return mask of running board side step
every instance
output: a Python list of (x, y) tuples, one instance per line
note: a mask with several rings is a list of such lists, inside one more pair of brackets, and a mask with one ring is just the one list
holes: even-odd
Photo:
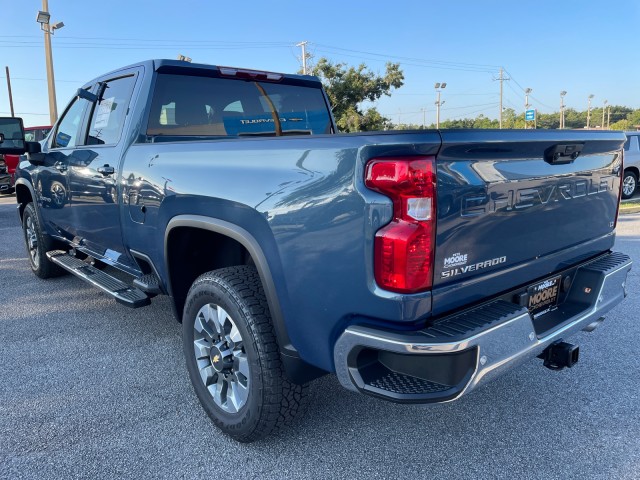
[(133, 281), (133, 286), (139, 288), (141, 291), (153, 296), (163, 293), (161, 288), (159, 279), (155, 273), (149, 273), (136, 278)]
[(113, 297), (118, 302), (131, 308), (139, 308), (150, 304), (150, 300), (147, 294), (136, 288), (130, 286), (124, 282), (100, 270), (78, 258), (60, 250), (54, 250), (46, 253), (49, 260), (83, 280), (102, 290)]

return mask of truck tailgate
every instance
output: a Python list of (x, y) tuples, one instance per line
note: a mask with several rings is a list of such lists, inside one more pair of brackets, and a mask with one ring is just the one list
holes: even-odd
[[(529, 283), (609, 249), (613, 246), (622, 164), (621, 151), (626, 136), (620, 132), (574, 131), (457, 131), (442, 131), (442, 147), (437, 158), (437, 230), (435, 254), (433, 312), (437, 314)], [(580, 152), (576, 159), (571, 157), (571, 152)]]

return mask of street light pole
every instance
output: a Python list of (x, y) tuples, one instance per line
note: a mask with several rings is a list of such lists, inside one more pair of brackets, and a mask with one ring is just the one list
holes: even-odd
[(50, 14), (48, 10), (48, 0), (42, 0), (42, 6), (43, 10), (38, 13), (37, 20), (40, 24), (44, 34), (45, 53), (47, 76), (49, 101), (50, 121), (52, 126), (57, 119), (57, 105), (55, 89), (55, 83), (51, 43), (51, 37), (56, 29), (62, 28), (64, 25), (61, 21), (53, 25), (50, 24)]
[(421, 108), (421, 110), (423, 114), (423, 119), (422, 126), (424, 130), (426, 127), (426, 108)]
[(441, 101), (441, 89), (447, 88), (446, 87), (447, 83), (441, 83), (437, 82), (434, 86), (437, 92), (437, 101), (435, 102), (436, 106), (436, 128), (439, 129), (440, 117), (440, 108), (445, 102), (446, 101)]
[(586, 128), (589, 129), (590, 127), (591, 108), (591, 101), (594, 96), (595, 95), (591, 94), (588, 97), (588, 105), (587, 120), (587, 124)]
[(302, 53), (302, 65), (303, 75), (307, 75), (307, 61), (306, 46), (308, 42), (307, 41), (303, 41), (295, 45), (301, 47)]
[(603, 103), (602, 120), (601, 128), (604, 129), (605, 127), (605, 112), (608, 101), (605, 99)]
[(560, 129), (564, 129), (565, 125), (564, 107), (565, 107), (563, 99), (567, 92), (565, 91), (561, 91), (560, 94), (560, 120), (559, 127)]
[(610, 129), (610, 112), (611, 108), (610, 104), (607, 108), (607, 129)]
[(529, 95), (532, 91), (532, 89), (530, 88), (526, 88), (525, 91), (525, 102), (524, 127), (526, 129), (528, 128), (526, 116), (526, 113), (530, 106), (529, 101), (528, 102)]
[(5, 67), (6, 71), (6, 76), (8, 92), (9, 97), (10, 107), (11, 117), (15, 117), (14, 109), (12, 91), (10, 78), (10, 74), (9, 67), (7, 66)]

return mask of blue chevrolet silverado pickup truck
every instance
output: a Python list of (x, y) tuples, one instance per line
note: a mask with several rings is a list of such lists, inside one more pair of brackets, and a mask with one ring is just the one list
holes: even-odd
[[(578, 347), (565, 341), (571, 334), (599, 326), (604, 314), (624, 299), (630, 257), (612, 250), (621, 188), (623, 132), (473, 130), (337, 134), (328, 101), (318, 78), (156, 59), (123, 68), (93, 80), (79, 89), (42, 145), (23, 141), (20, 119), (0, 119), (0, 153), (27, 153), (17, 170), (16, 195), (31, 267), (41, 279), (69, 271), (132, 308), (144, 307), (155, 295), (168, 295), (181, 328), (187, 371), (203, 408), (221, 430), (239, 441), (253, 441), (290, 422), (302, 406), (308, 382), (331, 371), (345, 388), (395, 402), (434, 403), (454, 400), (528, 358), (537, 356), (551, 369), (570, 367), (579, 359)], [(139, 374), (152, 374), (146, 364)]]

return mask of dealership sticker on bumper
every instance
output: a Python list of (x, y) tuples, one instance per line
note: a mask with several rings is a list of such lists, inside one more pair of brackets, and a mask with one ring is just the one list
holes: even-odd
[(561, 276), (557, 276), (543, 281), (528, 288), (528, 301), (527, 305), (531, 315), (538, 316), (551, 310), (557, 303), (560, 289), (560, 284)]

